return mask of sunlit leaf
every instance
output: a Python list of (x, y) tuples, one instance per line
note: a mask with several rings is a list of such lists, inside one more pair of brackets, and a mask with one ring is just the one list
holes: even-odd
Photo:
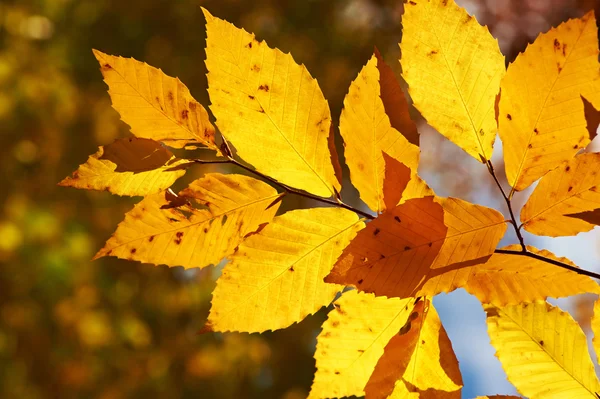
[(168, 76), (160, 70), (131, 58), (112, 56), (94, 49), (94, 54), (101, 66), (101, 71), (108, 86), (113, 106), (119, 113), (123, 121), (129, 125), (133, 134), (138, 137), (151, 139), (162, 142), (171, 147), (180, 148), (194, 144), (206, 146), (218, 152), (214, 139), (215, 130), (210, 122), (206, 110), (191, 95), (188, 89), (179, 79)]
[(352, 285), (363, 291), (389, 296), (408, 297), (417, 295), (423, 283), (442, 268), (456, 263), (471, 261), (477, 259), (483, 263), (493, 252), (506, 229), (506, 224), (503, 216), (495, 210), (453, 198), (442, 198), (426, 197), (408, 201), (380, 215), (359, 232), (339, 258), (332, 271), (326, 278), (327, 282)]
[[(460, 398), (460, 390), (462, 382), (457, 360), (448, 337), (442, 326), (436, 311), (428, 299), (417, 302), (408, 320), (397, 335), (391, 338), (384, 350), (384, 354), (379, 360), (365, 388), (366, 399), (403, 397), (400, 391), (417, 392), (434, 392), (441, 398)], [(399, 389), (394, 388), (399, 380), (403, 383)]]
[[(407, 124), (408, 106), (399, 87), (395, 91), (396, 95), (389, 94), (383, 98), (383, 87), (380, 83), (381, 77), (380, 67), (389, 68), (376, 52), (362, 69), (356, 79), (351, 83), (349, 91), (344, 100), (344, 106), (340, 118), (340, 131), (344, 139), (345, 155), (350, 172), (351, 181), (358, 190), (362, 199), (373, 211), (380, 212), (386, 209), (383, 198), (383, 190), (386, 164), (383, 153), (407, 166), (410, 170), (413, 177), (405, 190), (404, 198), (415, 198), (433, 194), (423, 181), (417, 177), (417, 173), (420, 151), (418, 146), (411, 143), (402, 133), (392, 126), (391, 119), (387, 114), (388, 109), (395, 110), (400, 106), (406, 107), (394, 112), (403, 114), (395, 117), (404, 120), (396, 123), (402, 128), (406, 128), (412, 134), (413, 125)], [(388, 85), (399, 85), (388, 77)], [(386, 108), (384, 99), (390, 103)]]
[(372, 295), (351, 291), (343, 294), (341, 298), (335, 302), (335, 307), (329, 314), (328, 318), (323, 324), (323, 328), (317, 339), (317, 346), (315, 356), (317, 368), (309, 398), (325, 398), (364, 395), (364, 388), (388, 342), (406, 323), (413, 309), (415, 300), (411, 298), (402, 300), (395, 298), (376, 297)]
[(331, 120), (329, 107), (317, 83), (303, 65), (296, 64), (291, 55), (269, 47), (265, 41), (258, 42), (253, 35), (221, 19), (212, 16), (207, 10), (203, 9), (206, 20), (207, 37), (206, 60), (211, 108), (217, 119), (217, 125), (225, 137), (235, 146), (240, 157), (260, 171), (286, 184), (320, 196), (329, 197), (340, 191), (340, 184), (335, 174), (328, 142)]
[[(202, 267), (220, 262), (222, 258), (231, 254), (246, 235), (257, 230), (259, 226), (270, 221), (277, 211), (279, 204), (276, 200), (280, 197), (276, 190), (261, 181), (246, 176), (238, 175), (208, 174), (194, 182), (175, 199), (169, 200), (164, 192), (147, 196), (125, 215), (125, 220), (121, 222), (113, 235), (96, 255), (94, 259), (105, 256), (115, 256), (121, 258), (171, 266)], [(207, 206), (209, 209), (198, 209), (194, 204)]]
[(291, 211), (277, 217), (263, 229), (244, 241), (225, 267), (213, 293), (212, 305), (207, 324), (214, 331), (234, 331), (259, 332), (284, 328), (329, 304), (343, 287), (323, 282), (341, 251), (364, 225), (353, 212), (334, 208), (315, 208)]
[(571, 214), (591, 211), (600, 208), (600, 153), (584, 153), (564, 163), (543, 177), (521, 211), (521, 221), (526, 231), (534, 234), (554, 237), (575, 235), (593, 229), (595, 225), (582, 218), (575, 217)]
[(403, 30), (402, 41), (400, 45), (403, 76), (409, 86), (409, 92), (414, 104), (430, 125), (480, 162), (490, 159), (497, 129), (494, 111), (494, 104), (505, 69), (505, 60), (499, 49), (497, 40), (493, 38), (488, 30), (452, 0), (416, 0), (404, 2), (405, 13), (402, 19)]
[(87, 162), (79, 166), (72, 176), (61, 181), (58, 185), (93, 190), (105, 190), (117, 195), (143, 196), (159, 192), (168, 188), (180, 177), (185, 174), (185, 170), (169, 170), (185, 163), (183, 160), (179, 160), (167, 149), (159, 143), (152, 140), (136, 138), (118, 139), (110, 145), (100, 147), (97, 153), (90, 156)]
[(582, 148), (586, 147), (590, 140), (581, 99), (582, 95), (596, 107), (600, 106), (600, 65), (598, 61), (598, 45), (596, 21), (592, 11), (580, 19), (572, 19), (538, 37), (509, 67), (501, 85), (501, 97), (499, 105), (499, 133), (503, 143), (505, 167), (509, 184), (517, 191), (523, 190), (562, 162), (570, 159)]
[(504, 307), (484, 306), (487, 314), (487, 323), (492, 345), (496, 348), (496, 355), (502, 364), (510, 382), (514, 384), (519, 392), (531, 398), (582, 398), (597, 399), (596, 393), (600, 391), (600, 384), (596, 376), (593, 364), (589, 356), (586, 337), (582, 330), (569, 314), (543, 301)]

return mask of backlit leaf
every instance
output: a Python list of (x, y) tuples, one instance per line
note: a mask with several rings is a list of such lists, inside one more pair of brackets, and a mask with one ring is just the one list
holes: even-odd
[(341, 251), (364, 225), (353, 212), (337, 208), (315, 208), (288, 212), (275, 218), (266, 227), (243, 242), (225, 267), (213, 293), (212, 306), (207, 323), (213, 331), (233, 331), (256, 332), (285, 328), (329, 304), (343, 287), (323, 282)]
[(505, 72), (505, 60), (499, 49), (498, 42), (491, 35), (486, 27), (482, 26), (453, 0), (416, 0), (405, 2), (405, 12), (402, 19), (403, 33), (400, 46), (402, 54), (401, 61), (404, 78), (409, 86), (409, 92), (415, 106), (431, 126), (476, 159), (483, 162), (490, 159), (497, 129), (494, 111), (494, 102), (500, 86), (500, 81)]
[[(462, 288), (479, 299), (483, 303), (492, 303), (498, 306), (510, 305), (537, 300), (544, 300), (548, 297), (559, 298), (584, 293), (600, 293), (600, 286), (591, 278), (543, 261), (529, 257), (498, 253), (494, 253), (486, 262), (474, 265), (461, 264), (435, 270), (423, 284), (416, 295), (435, 295), (442, 292), (450, 292), (458, 288)], [(532, 253), (540, 255), (546, 258), (562, 262), (576, 267), (571, 261), (565, 258), (560, 258), (546, 250), (539, 250), (528, 245), (527, 250)], [(521, 251), (521, 246), (516, 244), (501, 248), (504, 250)]]
[[(460, 398), (460, 390), (462, 382), (457, 360), (448, 337), (440, 321), (435, 309), (429, 300), (420, 300), (414, 308), (407, 322), (397, 335), (393, 336), (386, 346), (365, 389), (367, 399), (394, 397), (402, 397), (399, 391), (419, 392), (436, 391), (437, 397)], [(393, 388), (400, 379), (403, 383), (402, 387), (397, 390)], [(427, 397), (423, 392), (420, 397)]]
[[(109, 255), (121, 258), (171, 266), (202, 267), (220, 262), (223, 257), (230, 255), (246, 235), (257, 230), (259, 226), (270, 221), (277, 211), (279, 203), (274, 203), (280, 196), (275, 189), (260, 181), (246, 176), (238, 175), (208, 174), (193, 183), (179, 194), (177, 206), (173, 207), (164, 192), (147, 196), (125, 215), (125, 220), (121, 222), (113, 235), (96, 255), (94, 259)], [(209, 209), (199, 209), (190, 203), (205, 205)]]
[(543, 301), (498, 308), (490, 305), (484, 306), (487, 314), (487, 323), (492, 345), (496, 348), (496, 355), (502, 364), (510, 382), (514, 384), (519, 393), (531, 398), (582, 398), (597, 399), (596, 393), (600, 391), (600, 384), (596, 376), (593, 364), (589, 356), (586, 337), (582, 330), (569, 314)]
[(600, 358), (600, 300), (596, 300), (594, 304), (593, 315), (591, 322), (591, 326), (594, 336), (592, 341), (593, 345), (597, 358)]
[(116, 57), (94, 50), (94, 54), (101, 66), (101, 71), (108, 86), (113, 106), (119, 113), (123, 121), (129, 125), (132, 133), (138, 137), (151, 139), (162, 142), (169, 146), (176, 148), (182, 148), (188, 145), (203, 145), (214, 150), (219, 153), (214, 141), (215, 131), (203, 106), (194, 99), (187, 88), (179, 79), (168, 76), (160, 70), (131, 58)]
[(317, 346), (315, 356), (317, 368), (309, 398), (326, 398), (364, 395), (364, 389), (379, 359), (384, 354), (384, 348), (392, 337), (405, 325), (414, 307), (415, 298), (403, 299), (379, 297), (354, 291), (344, 293), (335, 303), (335, 307), (329, 314), (317, 339)]
[[(408, 105), (400, 99), (395, 99), (399, 104), (391, 104), (386, 108), (382, 94), (380, 66), (387, 67), (381, 57), (376, 53), (362, 69), (357, 77), (352, 83), (344, 100), (344, 106), (340, 118), (340, 129), (345, 145), (345, 155), (350, 172), (351, 181), (358, 190), (361, 198), (373, 211), (378, 212), (385, 210), (383, 189), (386, 164), (383, 153), (401, 162), (409, 168), (413, 177), (405, 191), (404, 198), (414, 198), (433, 194), (417, 175), (420, 151), (418, 146), (411, 143), (391, 124), (391, 120), (386, 113), (388, 109), (397, 109), (398, 105), (406, 107), (405, 110), (394, 111), (398, 113), (404, 111), (403, 116), (395, 116), (399, 119), (404, 117), (404, 123), (396, 122), (411, 132), (412, 125), (405, 123), (408, 111)], [(386, 101), (393, 102), (393, 94), (387, 94)], [(396, 97), (402, 96), (402, 92), (396, 90)]]
[(572, 19), (538, 37), (509, 67), (501, 85), (501, 97), (499, 105), (499, 133), (503, 143), (505, 167), (509, 184), (517, 191), (523, 190), (562, 162), (570, 159), (582, 148), (586, 147), (590, 140), (581, 99), (582, 95), (598, 108), (600, 104), (600, 65), (598, 61), (598, 45), (596, 21), (592, 11), (580, 19)]
[(120, 139), (107, 146), (101, 146), (96, 154), (90, 156), (85, 164), (80, 165), (73, 175), (62, 180), (58, 185), (93, 190), (105, 190), (118, 195), (143, 196), (159, 192), (168, 188), (180, 177), (185, 174), (185, 170), (168, 170), (186, 162), (175, 158), (171, 152), (159, 143), (152, 140), (136, 138)]
[(272, 177), (285, 184), (324, 197), (333, 196), (335, 190), (340, 191), (340, 184), (335, 174), (328, 142), (331, 120), (329, 107), (317, 83), (303, 65), (296, 64), (291, 55), (269, 47), (265, 41), (258, 42), (253, 35), (221, 19), (212, 16), (207, 10), (203, 9), (207, 22), (207, 61), (209, 92), (212, 111), (217, 119), (217, 125), (222, 133), (236, 148), (239, 156), (259, 171)]
[(534, 234), (554, 237), (575, 235), (593, 229), (595, 225), (586, 221), (582, 218), (572, 217), (572, 214), (590, 211), (600, 208), (600, 153), (583, 153), (563, 164), (543, 177), (521, 211), (521, 221), (527, 231)]
[(359, 232), (337, 261), (332, 271), (326, 278), (327, 282), (352, 285), (363, 291), (389, 296), (408, 297), (417, 295), (422, 284), (439, 269), (457, 263), (478, 259), (483, 263), (487, 256), (491, 255), (506, 229), (504, 217), (495, 210), (453, 198), (442, 198), (426, 197), (417, 199), (412, 199), (380, 215)]

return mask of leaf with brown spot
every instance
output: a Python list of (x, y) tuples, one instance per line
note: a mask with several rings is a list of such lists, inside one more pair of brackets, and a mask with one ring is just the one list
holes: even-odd
[[(270, 186), (258, 180), (242, 175), (224, 175), (215, 173), (206, 175), (191, 184), (178, 195), (186, 198), (191, 202), (201, 205), (208, 203), (208, 209), (202, 209), (189, 205), (184, 205), (172, 208), (163, 206), (170, 203), (163, 192), (147, 196), (125, 215), (125, 220), (121, 222), (113, 235), (96, 255), (94, 259), (109, 255), (144, 262), (171, 266), (202, 267), (219, 263), (223, 257), (230, 255), (246, 235), (258, 229), (260, 225), (270, 221), (278, 210), (278, 205), (267, 208), (279, 194)], [(237, 223), (243, 220), (243, 228)], [(131, 248), (136, 248), (135, 252), (131, 254)]]
[(582, 95), (596, 107), (600, 106), (600, 79), (598, 59), (598, 45), (596, 21), (592, 11), (582, 18), (572, 19), (541, 35), (510, 65), (501, 84), (500, 115), (510, 114), (512, 118), (499, 117), (499, 133), (502, 140), (506, 173), (509, 184), (517, 191), (523, 190), (562, 162), (570, 159), (582, 148), (586, 147), (590, 140), (581, 99)]
[(583, 153), (564, 163), (543, 177), (522, 209), (520, 218), (525, 230), (533, 234), (553, 237), (562, 236), (569, 236), (592, 230), (596, 225), (585, 220), (586, 214), (581, 218), (572, 215), (584, 212), (593, 211), (600, 208), (600, 153)]
[(208, 319), (213, 331), (227, 331), (260, 332), (285, 328), (328, 305), (344, 287), (322, 282), (341, 251), (364, 225), (352, 211), (336, 208), (315, 208), (303, 210), (295, 210), (276, 217), (261, 231), (242, 242), (224, 269), (213, 292), (212, 305)]
[[(217, 119), (216, 123), (222, 133), (236, 148), (238, 155), (261, 172), (287, 185), (324, 197), (329, 197), (342, 190), (336, 175), (329, 143), (331, 119), (329, 107), (317, 83), (304, 66), (296, 64), (291, 55), (268, 47), (267, 42), (254, 40), (254, 35), (236, 27), (228, 22), (213, 16), (203, 8), (207, 23), (206, 65), (208, 70), (208, 90), (211, 102), (211, 109)], [(258, 72), (251, 66), (258, 66)]]
[[(421, 287), (429, 277), (435, 275), (435, 270), (457, 263), (476, 260), (483, 262), (492, 254), (506, 229), (506, 224), (503, 216), (495, 210), (453, 198), (426, 197), (417, 199), (412, 199), (380, 215), (363, 229), (343, 252), (325, 281), (333, 283), (351, 285), (362, 291), (388, 296), (407, 297), (419, 295)], [(379, 229), (380, 233), (374, 236), (375, 229)]]
[[(411, 143), (397, 128), (405, 127), (412, 134), (412, 125), (406, 123), (408, 112), (407, 103), (397, 100), (402, 91), (386, 92), (383, 96), (383, 87), (380, 81), (381, 68), (389, 68), (376, 52), (362, 69), (356, 79), (351, 83), (349, 91), (344, 100), (344, 106), (340, 118), (340, 131), (344, 140), (346, 161), (350, 170), (350, 179), (359, 192), (362, 200), (375, 212), (381, 212), (385, 209), (383, 189), (384, 185), (386, 165), (383, 152), (410, 168), (412, 178), (404, 192), (404, 199), (420, 197), (434, 193), (417, 175), (420, 151), (418, 146)], [(386, 111), (397, 106), (407, 107), (396, 111), (398, 115), (394, 116), (395, 127)], [(388, 75), (387, 80), (389, 86), (391, 79)]]
[(156, 141), (139, 138), (116, 139), (112, 144), (100, 147), (97, 153), (90, 156), (85, 164), (80, 165), (73, 175), (62, 180), (58, 185), (62, 186), (96, 190), (106, 190), (116, 195), (143, 196), (159, 192), (168, 188), (180, 177), (185, 174), (185, 170), (176, 167), (186, 164), (185, 160), (178, 159), (166, 148)]
[(378, 361), (384, 352), (384, 348), (392, 337), (405, 325), (414, 307), (415, 298), (403, 299), (379, 297), (354, 291), (345, 292), (334, 304), (344, 309), (344, 313), (334, 310), (329, 312), (328, 319), (324, 322), (322, 331), (317, 338), (317, 346), (315, 356), (317, 369), (311, 389), (309, 398), (326, 398), (364, 395), (364, 388)]
[(596, 376), (593, 363), (590, 358), (585, 334), (569, 314), (543, 301), (504, 307), (483, 306), (487, 313), (487, 324), (492, 346), (496, 347), (496, 355), (502, 364), (509, 380), (521, 394), (534, 398), (596, 398), (596, 392), (600, 392), (600, 383)]
[(409, 93), (416, 107), (431, 126), (477, 160), (483, 162), (490, 159), (497, 129), (494, 111), (494, 103), (500, 87), (500, 81), (505, 72), (505, 60), (496, 41), (485, 26), (481, 25), (453, 0), (414, 0), (414, 5), (406, 8), (402, 18), (403, 32), (401, 46), (402, 75), (409, 87)]
[[(549, 297), (556, 298), (566, 297), (583, 293), (595, 293), (600, 294), (600, 286), (590, 277), (573, 272), (534, 258), (498, 253), (494, 253), (487, 261), (475, 264), (464, 263), (434, 270), (422, 284), (419, 288), (417, 295), (427, 295), (431, 296), (444, 292), (450, 292), (461, 287), (484, 303), (492, 303), (498, 306), (503, 306), (538, 300), (544, 300)], [(577, 267), (571, 261), (565, 258), (558, 257), (549, 251), (527, 246), (529, 252)], [(503, 250), (520, 251), (520, 245), (516, 244), (501, 248)]]
[(133, 134), (138, 137), (151, 139), (162, 142), (170, 147), (183, 148), (189, 145), (203, 145), (221, 154), (214, 141), (215, 131), (203, 106), (192, 97), (188, 89), (179, 79), (168, 76), (160, 70), (131, 58), (116, 57), (94, 50), (94, 55), (100, 64), (104, 80), (109, 87), (109, 92), (114, 107), (119, 113), (123, 121), (129, 125)]
[[(457, 360), (448, 337), (440, 321), (436, 311), (428, 298), (418, 302), (414, 308), (405, 327), (409, 327), (404, 333), (402, 328), (400, 334), (394, 336), (385, 347), (383, 356), (379, 360), (365, 388), (366, 398), (371, 399), (400, 397), (399, 392), (394, 392), (396, 383), (401, 380), (415, 392), (421, 391), (434, 390), (440, 395), (435, 397), (452, 397), (460, 398), (460, 390), (462, 382)], [(442, 396), (441, 390), (447, 395)]]

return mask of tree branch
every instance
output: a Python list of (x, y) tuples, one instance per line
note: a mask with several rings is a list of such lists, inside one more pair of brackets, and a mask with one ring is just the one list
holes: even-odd
[(233, 158), (228, 145), (226, 145), (226, 141), (224, 141), (224, 145), (221, 146), (224, 154), (227, 158), (226, 160), (202, 160), (196, 159), (191, 162), (202, 164), (228, 163), (239, 167), (263, 179), (268, 181), (284, 190), (287, 193), (324, 203), (349, 210), (371, 220), (375, 219), (374, 216), (351, 206), (339, 200), (336, 201), (318, 196), (299, 190), (293, 188), (281, 183), (274, 179), (245, 165)]
[(505, 201), (510, 214), (511, 219), (511, 223), (515, 231), (523, 252), (527, 252), (525, 243), (519, 227), (517, 225), (516, 219), (512, 208), (511, 201), (503, 189), (496, 175), (494, 170), (493, 165), (489, 159), (486, 164), (489, 172), (493, 178), (501, 193)]
[(574, 272), (578, 274), (585, 275), (596, 279), (600, 279), (600, 274), (586, 270), (575, 267), (566, 263), (562, 262), (533, 253), (526, 250), (522, 251), (506, 250), (500, 249), (496, 249), (494, 253), (513, 255), (519, 256), (523, 256), (539, 260)]

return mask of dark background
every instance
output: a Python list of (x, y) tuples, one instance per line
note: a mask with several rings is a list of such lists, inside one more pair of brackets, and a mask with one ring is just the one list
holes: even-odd
[[(182, 80), (201, 104), (208, 105), (204, 60), (204, 20), (199, 6), (249, 31), (306, 65), (328, 98), (335, 126), (349, 85), (377, 46), (388, 63), (398, 71), (402, 2), (386, 0), (260, 0), (250, 1), (224, 0), (0, 0), (0, 264), (0, 398), (278, 398), (293, 399), (306, 397), (314, 374), (313, 350), (326, 310), (284, 331), (261, 334), (196, 334), (206, 320), (218, 268), (184, 271), (106, 258), (93, 262), (89, 261), (137, 199), (57, 187), (56, 183), (76, 169), (97, 147), (129, 133), (112, 106), (91, 48), (144, 61)], [(509, 61), (543, 30), (600, 5), (595, 0), (485, 0), (459, 1), (499, 38), (500, 44)], [(439, 194), (460, 196), (469, 200), (497, 194), (484, 170), (472, 180), (463, 177), (479, 165), (428, 129), (422, 129), (423, 156), (420, 170)], [(189, 172), (182, 184), (210, 170), (206, 167)], [(346, 179), (345, 197), (358, 203)], [(291, 201), (285, 208), (309, 205)]]

